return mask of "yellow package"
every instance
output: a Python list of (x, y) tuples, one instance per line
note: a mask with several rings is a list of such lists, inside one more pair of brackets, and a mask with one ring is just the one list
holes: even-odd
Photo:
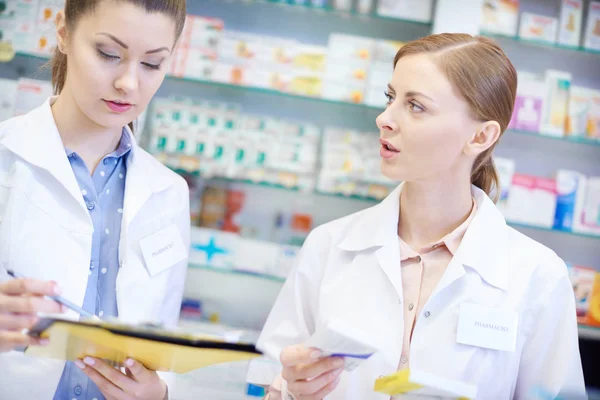
[(404, 394), (411, 394), (425, 396), (449, 398), (454, 398), (460, 400), (468, 400), (476, 397), (476, 387), (472, 385), (437, 376), (423, 371), (412, 369), (405, 369), (394, 374), (380, 378), (375, 383), (374, 391), (392, 396)]

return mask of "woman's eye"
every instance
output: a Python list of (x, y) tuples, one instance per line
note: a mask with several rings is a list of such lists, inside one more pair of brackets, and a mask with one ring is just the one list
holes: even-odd
[(424, 110), (424, 108), (418, 104), (412, 101), (410, 102), (409, 103), (409, 107), (411, 111), (416, 112), (423, 112)]
[(104, 59), (110, 61), (120, 60), (120, 57), (113, 55), (107, 54), (100, 50), (97, 50), (99, 56)]
[(393, 96), (388, 92), (384, 92), (385, 97), (386, 97), (388, 105), (389, 104), (391, 104), (394, 100)]
[(142, 63), (142, 65), (149, 69), (154, 70), (159, 70), (161, 66), (161, 64), (160, 64)]

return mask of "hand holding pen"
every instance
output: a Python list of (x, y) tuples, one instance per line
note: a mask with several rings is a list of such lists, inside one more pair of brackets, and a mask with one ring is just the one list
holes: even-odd
[(47, 297), (59, 296), (61, 292), (56, 282), (30, 279), (11, 279), (0, 284), (0, 353), (32, 345), (47, 345), (46, 340), (28, 336), (23, 330), (32, 328), (38, 321), (37, 313), (66, 313), (67, 307)]

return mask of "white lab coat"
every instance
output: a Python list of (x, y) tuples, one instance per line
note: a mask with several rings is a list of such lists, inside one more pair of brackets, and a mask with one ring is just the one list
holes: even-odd
[[(74, 174), (69, 163), (50, 108), (52, 98), (42, 106), (26, 115), (9, 120), (0, 125), (0, 282), (8, 279), (6, 268), (12, 268), (26, 276), (42, 280), (56, 280), (62, 288), (64, 297), (81, 306), (84, 300), (91, 256), (93, 225)], [(158, 322), (173, 326), (177, 324), (187, 268), (187, 259), (154, 274), (146, 266), (139, 241), (175, 223), (181, 236), (185, 249), (189, 248), (190, 225), (188, 187), (183, 179), (163, 166), (135, 144), (127, 159), (126, 187), (121, 237), (119, 247), (120, 269), (116, 284), (119, 318), (127, 322)], [(63, 370), (64, 362), (31, 357), (14, 351), (0, 355), (0, 398), (4, 400), (52, 399)], [(172, 376), (164, 378), (168, 383)]]
[[(499, 210), (482, 190), (472, 187), (478, 209), (458, 250), (416, 322), (409, 357), (410, 367), (477, 386), (477, 399), (530, 399), (537, 387), (553, 394), (563, 393), (568, 399), (586, 397), (578, 345), (578, 334), (574, 297), (565, 263), (552, 251), (508, 226)], [(310, 234), (295, 266), (283, 288), (260, 336), (258, 347), (277, 360), (283, 347), (304, 342), (329, 321), (339, 318), (369, 335), (381, 350), (352, 372), (344, 372), (338, 387), (327, 400), (389, 400), (389, 396), (374, 393), (373, 388), (377, 377), (393, 374), (398, 368), (404, 332), (402, 283), (397, 226), (401, 185), (391, 195), (378, 205), (319, 227)], [(499, 351), (456, 343), (459, 306), (464, 302), (518, 312), (519, 320), (515, 352)]]

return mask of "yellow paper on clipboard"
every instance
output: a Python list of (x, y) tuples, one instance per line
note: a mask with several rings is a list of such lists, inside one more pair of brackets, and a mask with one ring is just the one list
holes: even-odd
[(51, 319), (43, 319), (29, 334), (50, 339), (50, 345), (43, 347), (28, 348), (27, 355), (71, 361), (88, 356), (99, 358), (116, 365), (123, 365), (127, 358), (132, 358), (140, 362), (149, 369), (183, 374), (207, 366), (237, 361), (242, 361), (260, 357), (261, 353), (251, 344), (220, 341), (205, 336), (169, 331), (141, 326), (132, 326), (106, 322), (78, 321)]
[(386, 376), (378, 379), (375, 384), (374, 391), (392, 396), (406, 394), (412, 394), (427, 397), (433, 397), (454, 398), (460, 400), (468, 400), (476, 397), (476, 387), (465, 383), (437, 376), (423, 371), (412, 369), (404, 369), (392, 375)]

